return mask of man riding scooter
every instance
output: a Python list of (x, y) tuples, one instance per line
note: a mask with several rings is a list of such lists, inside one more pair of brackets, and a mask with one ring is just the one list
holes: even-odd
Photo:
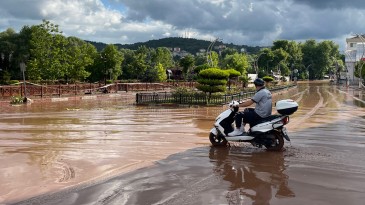
[[(272, 111), (272, 95), (269, 90), (265, 88), (265, 82), (260, 78), (254, 79), (254, 83), (256, 90), (255, 95), (250, 99), (240, 104), (239, 107), (247, 107), (256, 102), (255, 108), (247, 108), (242, 112), (238, 112), (235, 116), (235, 123), (236, 127), (233, 132), (229, 133), (228, 136), (236, 136), (245, 134), (244, 124), (249, 123), (251, 126), (257, 122), (271, 115)], [(242, 122), (244, 123), (242, 126)]]

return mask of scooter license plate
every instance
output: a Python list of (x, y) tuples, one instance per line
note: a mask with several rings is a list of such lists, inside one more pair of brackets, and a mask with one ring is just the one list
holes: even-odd
[(290, 141), (287, 130), (284, 126), (282, 129), (282, 133), (283, 135), (286, 140)]

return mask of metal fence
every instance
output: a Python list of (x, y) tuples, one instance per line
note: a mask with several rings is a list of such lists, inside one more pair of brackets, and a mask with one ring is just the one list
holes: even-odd
[[(213, 95), (209, 98), (204, 94), (175, 94), (170, 92), (136, 93), (136, 104), (159, 104), (163, 103), (180, 104), (226, 104), (234, 100), (239, 100), (251, 98), (255, 93), (254, 91), (248, 91), (246, 92), (242, 92), (234, 94), (217, 95)], [(292, 84), (290, 85), (280, 86), (268, 89), (273, 93), (288, 89), (297, 85)]]

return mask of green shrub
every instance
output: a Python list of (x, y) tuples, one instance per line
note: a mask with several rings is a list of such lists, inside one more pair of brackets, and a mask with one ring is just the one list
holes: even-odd
[(172, 93), (177, 95), (191, 93), (191, 89), (190, 91), (187, 87), (176, 87)]
[(9, 83), (10, 85), (17, 84), (20, 82), (17, 80), (10, 80)]
[(226, 86), (224, 85), (220, 85), (214, 86), (199, 84), (201, 85), (197, 85), (197, 89), (198, 89), (211, 94), (211, 93), (220, 92), (225, 92), (226, 90)]
[(196, 88), (206, 93), (209, 93), (210, 95), (215, 92), (224, 92), (226, 88), (227, 80), (229, 76), (229, 72), (216, 68), (211, 68), (203, 70), (199, 73), (199, 79), (197, 80), (200, 84)]
[(227, 80), (223, 79), (211, 79), (201, 78), (197, 80), (198, 83), (212, 86), (219, 85), (225, 85), (227, 82)]
[(224, 71), (228, 72), (230, 78), (237, 77), (241, 75), (242, 74), (238, 71), (234, 69), (229, 69)]
[(204, 64), (202, 65), (197, 66), (194, 68), (194, 72), (197, 73), (198, 73), (203, 70), (210, 68), (208, 64)]
[(20, 96), (13, 96), (12, 95), (10, 104), (23, 104), (24, 102), (24, 98)]
[(270, 82), (274, 81), (274, 78), (270, 76), (264, 76), (262, 79), (266, 82)]
[(201, 78), (218, 79), (227, 79), (229, 77), (229, 73), (226, 71), (222, 70), (218, 68), (211, 68), (203, 70), (199, 73), (199, 75)]

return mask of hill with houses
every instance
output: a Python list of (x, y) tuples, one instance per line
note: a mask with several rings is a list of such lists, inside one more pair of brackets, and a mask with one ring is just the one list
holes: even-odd
[[(173, 51), (177, 50), (187, 52), (194, 55), (205, 50), (209, 47), (212, 42), (210, 41), (191, 38), (175, 37), (171, 37), (167, 38), (164, 38), (156, 40), (151, 40), (144, 42), (140, 42), (132, 44), (115, 44), (119, 49), (122, 48), (134, 50), (139, 49), (137, 48), (144, 45), (149, 48), (165, 47), (169, 48)], [(239, 50), (239, 51), (243, 50), (249, 53), (255, 53), (259, 51), (262, 47), (257, 46), (255, 47), (244, 45), (226, 44), (220, 41), (214, 43), (213, 51), (223, 47), (233, 48)], [(107, 44), (99, 42), (86, 41), (92, 44), (96, 47), (98, 51), (102, 50)]]

